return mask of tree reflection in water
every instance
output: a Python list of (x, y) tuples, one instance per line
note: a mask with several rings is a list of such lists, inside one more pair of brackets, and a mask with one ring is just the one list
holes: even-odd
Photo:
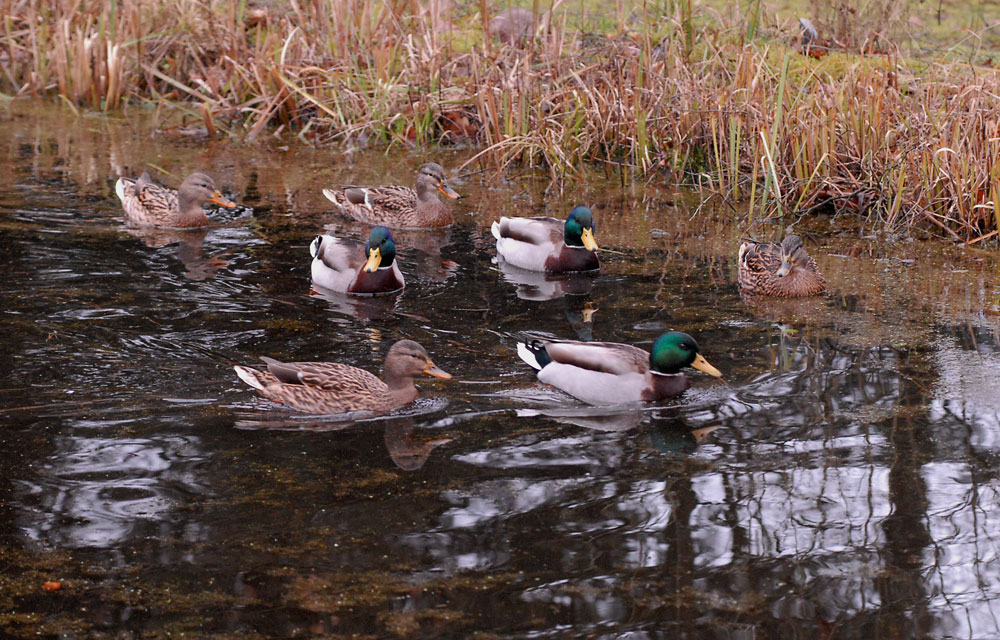
[[(308, 241), (328, 226), (361, 236), (365, 230), (331, 214), (319, 187), (344, 182), (406, 182), (424, 157), (360, 153), (351, 164), (331, 166), (329, 150), (236, 147), (208, 139), (200, 148), (145, 135), (141, 113), (126, 125), (96, 118), (86, 127), (63, 127), (59, 116), (34, 105), (30, 113), (0, 112), (0, 139), (12, 169), (0, 174), (0, 249), (4, 257), (0, 391), (0, 556), (4, 563), (0, 635), (57, 637), (177, 635), (252, 637), (367, 634), (382, 637), (820, 637), (997, 637), (1000, 408), (995, 263), (954, 270), (957, 257), (933, 243), (885, 243), (823, 228), (815, 256), (830, 279), (830, 296), (774, 304), (740, 300), (732, 260), (739, 232), (674, 197), (591, 174), (572, 195), (601, 212), (601, 244), (617, 249), (581, 287), (512, 281), (496, 271), (488, 225), (500, 215), (562, 211), (564, 203), (539, 189), (524, 203), (469, 180), (454, 229), (399, 243), (408, 289), (386, 304), (356, 305), (309, 295)], [(692, 388), (665, 406), (593, 409), (539, 384), (512, 352), (517, 334), (528, 329), (563, 337), (648, 345), (668, 327), (689, 330), (726, 377), (722, 384), (694, 374)], [(419, 381), (423, 397), (402, 413), (347, 423), (283, 412), (247, 393), (230, 368), (265, 352), (278, 358), (336, 360), (377, 371), (389, 342), (416, 338), (455, 381)], [(254, 213), (231, 220), (196, 240), (137, 240), (123, 231), (112, 179), (153, 157), (177, 174), (208, 167)], [(456, 167), (473, 152), (437, 150), (434, 159)], [(43, 592), (39, 584), (62, 581), (60, 592)]]

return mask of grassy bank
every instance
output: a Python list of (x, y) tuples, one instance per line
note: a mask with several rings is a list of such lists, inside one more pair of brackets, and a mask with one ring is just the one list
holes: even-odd
[(905, 37), (915, 23), (899, 2), (811, 17), (820, 26), (819, 59), (802, 53), (795, 6), (780, 10), (754, 1), (737, 9), (692, 4), (689, 0), (646, 2), (568, 0), (539, 22), (539, 37), (526, 47), (505, 46), (483, 34), (494, 7), (484, 0), (336, 0), (277, 0), (267, 3), (162, 0), (3, 1), (0, 89), (8, 96), (62, 99), (72, 109), (126, 109), (153, 103), (170, 123), (201, 126), (207, 134), (297, 136), (312, 143), (349, 145), (471, 142), (482, 149), (475, 162), (499, 171), (515, 162), (547, 167), (556, 180), (572, 179), (577, 166), (586, 162), (623, 166), (626, 179), (690, 182), (733, 204), (750, 199), (752, 219), (826, 211), (866, 216), (878, 227), (890, 230), (918, 226), (954, 240), (975, 241), (999, 229), (993, 205), (1000, 197), (1000, 81), (991, 66), (989, 40), (957, 37), (954, 47), (929, 39), (923, 50)]

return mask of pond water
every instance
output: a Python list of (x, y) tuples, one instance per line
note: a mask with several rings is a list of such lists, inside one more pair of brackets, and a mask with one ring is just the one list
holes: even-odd
[[(535, 173), (456, 175), (458, 224), (443, 233), (396, 233), (407, 289), (396, 298), (359, 300), (310, 294), (308, 242), (319, 232), (362, 238), (367, 229), (332, 213), (319, 188), (343, 183), (412, 182), (415, 167), (432, 159), (453, 170), (474, 154), (468, 150), (342, 152), (284, 139), (252, 144), (158, 130), (150, 113), (88, 118), (30, 103), (0, 112), (0, 140), (8, 170), (0, 174), (0, 253), (3, 263), (0, 410), (0, 635), (11, 637), (235, 637), (726, 638), (995, 637), (1000, 635), (1000, 367), (998, 263), (988, 251), (957, 250), (932, 241), (877, 237), (858, 219), (820, 215), (796, 225), (832, 285), (829, 295), (795, 302), (746, 303), (738, 296), (734, 258), (740, 237), (732, 210), (655, 183), (622, 186), (617, 174), (592, 172), (560, 193)], [(692, 388), (674, 402), (634, 411), (594, 410), (539, 384), (513, 351), (519, 331), (648, 345), (668, 327), (691, 332), (724, 380), (691, 373)], [(419, 379), (422, 398), (390, 416), (345, 423), (297, 414), (256, 397), (231, 368), (264, 355), (287, 360), (337, 360), (378, 372), (389, 343), (404, 337), (419, 341), (454, 380)], [(594, 278), (547, 281), (497, 269), (489, 223), (500, 215), (563, 215), (580, 202), (594, 209), (604, 269)], [(113, 180), (146, 169), (171, 187), (192, 170), (205, 170), (243, 207), (218, 214), (220, 226), (192, 233), (125, 229)], [(754, 235), (776, 237), (780, 226), (755, 226)]]

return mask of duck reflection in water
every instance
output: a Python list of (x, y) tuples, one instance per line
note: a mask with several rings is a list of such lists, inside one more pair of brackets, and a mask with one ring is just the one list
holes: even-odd
[(384, 441), (390, 456), (394, 463), (401, 469), (405, 471), (413, 471), (421, 468), (426, 462), (432, 451), (438, 447), (451, 442), (453, 438), (441, 437), (424, 439), (419, 437), (415, 434), (415, 423), (410, 417), (388, 421), (385, 426)]
[(593, 330), (594, 316), (599, 309), (589, 300), (585, 300), (581, 298), (573, 297), (563, 299), (563, 305), (565, 314), (568, 322), (581, 341), (593, 341)]
[(546, 301), (568, 296), (580, 296), (589, 294), (593, 286), (595, 276), (597, 272), (581, 273), (566, 273), (562, 274), (528, 270), (517, 267), (501, 260), (497, 264), (503, 278), (507, 282), (515, 286), (517, 298), (533, 301)]
[[(384, 425), (384, 443), (390, 458), (397, 467), (405, 471), (415, 471), (423, 467), (435, 449), (452, 441), (450, 437), (423, 438), (418, 434), (413, 417), (406, 417), (377, 421)], [(356, 425), (359, 421), (349, 420), (338, 420), (326, 421), (283, 418), (271, 419), (241, 419), (234, 424), (237, 429), (254, 430), (329, 432), (345, 430)]]
[(654, 420), (649, 430), (649, 439), (651, 447), (662, 453), (687, 453), (691, 452), (704, 441), (707, 436), (719, 428), (719, 425), (715, 425), (691, 428), (681, 417), (669, 420)]
[(454, 261), (444, 258), (442, 254), (443, 249), (452, 243), (452, 233), (450, 229), (423, 230), (414, 230), (398, 229), (393, 232), (399, 240), (400, 245), (417, 250), (409, 256), (409, 263), (418, 277), (427, 281), (437, 283), (443, 283), (455, 275), (460, 265)]
[(210, 230), (205, 228), (187, 230), (150, 227), (126, 227), (125, 232), (138, 239), (149, 248), (160, 248), (176, 244), (176, 255), (185, 268), (184, 278), (194, 281), (204, 281), (212, 278), (222, 269), (229, 265), (229, 261), (224, 258), (230, 251), (223, 251), (210, 256), (205, 254), (204, 241)]
[(719, 425), (704, 426), (695, 428), (690, 427), (682, 417), (675, 415), (668, 418), (661, 416), (661, 410), (653, 411), (638, 409), (624, 411), (593, 407), (574, 407), (554, 408), (550, 407), (538, 409), (518, 409), (515, 414), (521, 418), (545, 417), (559, 423), (607, 433), (632, 431), (647, 423), (650, 446), (663, 453), (692, 451), (704, 440), (707, 435), (718, 429)]
[(646, 417), (645, 413), (639, 410), (626, 411), (618, 410), (617, 411), (590, 407), (568, 407), (564, 408), (516, 409), (516, 415), (521, 418), (542, 417), (548, 418), (560, 423), (573, 425), (593, 430), (607, 432), (621, 432), (630, 430), (639, 426)]
[(393, 314), (402, 294), (386, 296), (356, 296), (326, 289), (313, 283), (307, 295), (324, 300), (332, 311), (361, 320), (383, 319)]

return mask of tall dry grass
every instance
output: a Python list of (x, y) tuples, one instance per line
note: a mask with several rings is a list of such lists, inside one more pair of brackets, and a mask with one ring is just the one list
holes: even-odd
[[(4, 18), (0, 36), (0, 88), (14, 96), (58, 96), (74, 108), (111, 109), (148, 102), (202, 124), (210, 135), (220, 130), (249, 136), (293, 134), (314, 143), (407, 145), (470, 140), (481, 148), (474, 161), (499, 171), (515, 162), (546, 167), (557, 180), (571, 179), (583, 163), (601, 163), (623, 168), (622, 177), (690, 182), (733, 203), (750, 199), (751, 218), (794, 217), (821, 210), (863, 215), (879, 227), (923, 226), (955, 240), (974, 241), (1000, 228), (993, 205), (1000, 197), (1000, 80), (993, 71), (953, 65), (921, 65), (917, 74), (878, 29), (880, 55), (836, 52), (818, 61), (799, 53), (795, 26), (769, 24), (757, 2), (730, 24), (723, 17), (698, 27), (690, 0), (638, 4), (630, 16), (618, 1), (607, 33), (586, 33), (569, 26), (572, 3), (539, 21), (538, 36), (524, 48), (490, 41), (484, 34), (493, 5), (483, 0), (457, 5), (451, 0), (275, 0), (265, 5), (209, 0), (0, 0)], [(884, 22), (893, 14), (890, 7), (871, 13)], [(871, 36), (849, 46), (871, 51)]]

